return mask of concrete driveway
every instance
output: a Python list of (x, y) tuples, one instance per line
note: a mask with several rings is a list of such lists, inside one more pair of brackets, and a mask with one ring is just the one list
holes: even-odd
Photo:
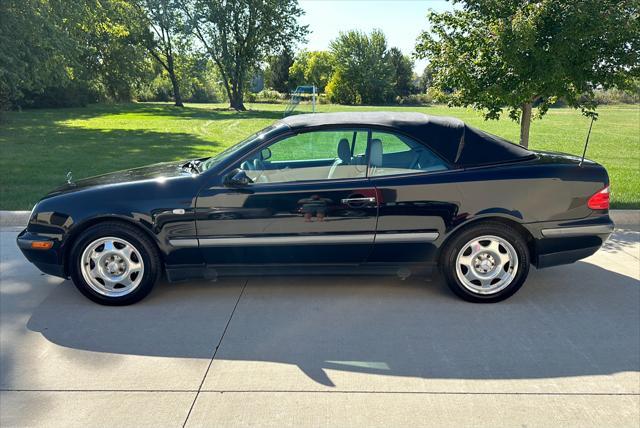
[(600, 253), (572, 265), (531, 272), (526, 286), (510, 300), (496, 305), (473, 305), (454, 298), (439, 278), (432, 280), (362, 277), (221, 279), (217, 282), (161, 283), (143, 303), (123, 308), (101, 307), (82, 297), (70, 282), (42, 275), (22, 258), (14, 243), (16, 229), (1, 229), (0, 418), (1, 426), (247, 426), (382, 426), (419, 425), (549, 426), (640, 426), (640, 233), (619, 230)]

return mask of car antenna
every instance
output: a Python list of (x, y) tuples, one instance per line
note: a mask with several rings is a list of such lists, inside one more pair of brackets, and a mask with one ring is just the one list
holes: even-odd
[(587, 149), (590, 136), (592, 128), (593, 123), (595, 119), (593, 116), (591, 119), (589, 130), (586, 139), (585, 143), (581, 160), (579, 164), (579, 167), (581, 167), (584, 161)]

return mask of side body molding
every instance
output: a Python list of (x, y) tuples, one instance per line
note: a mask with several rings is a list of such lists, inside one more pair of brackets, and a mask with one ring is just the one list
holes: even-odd
[(361, 243), (388, 242), (399, 243), (434, 242), (439, 236), (439, 232), (407, 232), (402, 233), (362, 234), (318, 235), (275, 236), (271, 237), (235, 237), (174, 239), (169, 240), (169, 243), (176, 248), (203, 247), (215, 247), (252, 246), (287, 245), (329, 244), (352, 243)]

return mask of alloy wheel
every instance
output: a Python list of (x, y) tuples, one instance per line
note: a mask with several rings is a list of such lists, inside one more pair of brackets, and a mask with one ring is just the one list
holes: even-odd
[(518, 268), (518, 256), (513, 246), (506, 240), (500, 237), (492, 235), (486, 235), (474, 238), (465, 244), (458, 253), (456, 260), (456, 275), (463, 286), (472, 293), (486, 295), (495, 294), (506, 288), (515, 278)]
[(81, 257), (81, 272), (84, 279), (91, 288), (98, 293), (110, 297), (118, 297), (126, 295), (135, 290), (141, 282), (144, 274), (144, 263), (140, 253), (134, 246), (124, 239), (113, 237), (104, 237), (95, 240), (85, 247)]

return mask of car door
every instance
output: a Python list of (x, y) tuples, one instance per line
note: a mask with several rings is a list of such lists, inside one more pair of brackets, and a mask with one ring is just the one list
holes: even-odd
[(432, 259), (437, 249), (436, 244), (441, 241), (446, 230), (453, 225), (460, 214), (458, 209), (461, 199), (456, 180), (456, 173), (425, 145), (401, 134), (389, 131), (374, 130), (371, 135), (369, 179), (376, 189), (378, 197), (379, 213), (374, 248), (368, 260), (372, 263), (397, 263), (414, 262), (423, 264)]
[(354, 129), (325, 129), (292, 134), (271, 142), (239, 160), (228, 169), (249, 177), (251, 183), (239, 186), (215, 184), (202, 190), (197, 201), (197, 228), (201, 251), (208, 265), (242, 264), (357, 264), (365, 261), (372, 248), (377, 218), (377, 202), (376, 193), (366, 176), (365, 154), (368, 136), (366, 131)]

